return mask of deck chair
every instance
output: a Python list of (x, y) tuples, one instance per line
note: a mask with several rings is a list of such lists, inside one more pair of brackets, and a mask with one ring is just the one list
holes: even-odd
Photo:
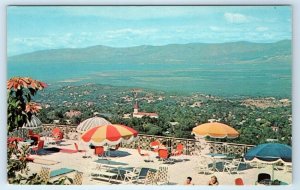
[(196, 169), (196, 170), (199, 174), (202, 173), (206, 175), (207, 174), (211, 174), (209, 173), (213, 172), (213, 164), (209, 162), (206, 158), (202, 157), (201, 158), (197, 160), (197, 165), (195, 169)]
[(43, 149), (44, 147), (44, 142), (45, 141), (41, 140), (37, 143), (39, 144), (35, 147), (31, 148), (32, 151), (35, 152), (36, 155), (38, 151)]
[(37, 145), (40, 140), (40, 135), (36, 134), (31, 135), (29, 136), (31, 140), (35, 141), (31, 144), (36, 145)]
[(265, 173), (261, 173), (259, 174), (258, 175), (258, 176), (256, 184), (258, 183), (261, 184), (269, 184), (271, 182), (271, 178), (270, 174)]
[(241, 159), (234, 159), (231, 161), (226, 161), (224, 165), (223, 172), (227, 171), (230, 174), (237, 173), (237, 174), (239, 173), (238, 170), (239, 167), (241, 162)]
[(235, 181), (235, 185), (244, 185), (243, 179), (241, 178), (236, 178)]
[(183, 155), (183, 151), (184, 147), (180, 142), (176, 147), (176, 149), (172, 152), (172, 156), (174, 156), (179, 157), (179, 155), (181, 159), (180, 160), (184, 161), (184, 160), (181, 156)]
[(160, 166), (157, 172), (156, 173), (155, 180), (158, 185), (162, 185), (169, 184), (169, 178), (168, 167), (166, 167)]
[(150, 147), (152, 147), (154, 152), (158, 152), (159, 148), (158, 148), (160, 144), (160, 142), (158, 141), (154, 141), (150, 143)]
[(56, 127), (53, 129), (52, 130), (52, 135), (55, 136), (55, 134), (60, 133), (61, 133), (61, 132), (60, 128)]
[(49, 181), (50, 177), (50, 168), (44, 167), (42, 167), (38, 174), (38, 175), (44, 183), (47, 183)]
[(142, 168), (137, 167), (132, 170), (134, 171), (126, 171), (126, 173), (124, 175), (124, 181), (128, 180), (128, 183), (133, 183), (138, 181)]
[(103, 157), (105, 154), (104, 147), (102, 146), (95, 146), (94, 153), (97, 157), (99, 157), (103, 158)]
[(175, 151), (171, 154), (174, 156), (178, 156), (183, 154), (183, 145), (182, 144), (178, 144)]
[(78, 145), (77, 143), (74, 143), (75, 149), (77, 152), (86, 152), (86, 150), (79, 150)]
[(159, 149), (158, 152), (159, 159), (160, 159), (164, 162), (162, 163), (167, 163), (165, 164), (169, 163), (173, 163), (175, 162), (171, 159), (170, 158), (170, 154), (169, 154), (167, 149)]
[(53, 140), (55, 143), (55, 144), (59, 145), (61, 142), (63, 138), (63, 133), (61, 132), (57, 132), (59, 133), (55, 133), (53, 136)]
[(150, 156), (150, 154), (148, 153), (143, 153), (142, 154), (141, 149), (139, 145), (137, 148), (139, 155), (143, 157), (146, 156), (149, 158), (146, 160), (143, 161), (151, 161)]
[(78, 172), (78, 170), (74, 176), (73, 183), (71, 184), (76, 185), (82, 185), (83, 175), (83, 173), (82, 172)]

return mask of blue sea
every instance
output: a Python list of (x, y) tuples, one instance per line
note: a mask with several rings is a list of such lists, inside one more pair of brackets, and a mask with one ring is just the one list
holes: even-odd
[(259, 64), (187, 64), (132, 64), (124, 63), (116, 64), (76, 63), (65, 62), (54, 64), (45, 62), (41, 64), (31, 63), (8, 63), (8, 77), (19, 76), (26, 76), (43, 81), (53, 86), (74, 85), (89, 83), (107, 84), (117, 86), (122, 86), (137, 87), (160, 90), (169, 92), (188, 93), (201, 93), (227, 97), (238, 96), (267, 97), (271, 96), (276, 97), (291, 97), (292, 82), (291, 73), (291, 65), (277, 63)]

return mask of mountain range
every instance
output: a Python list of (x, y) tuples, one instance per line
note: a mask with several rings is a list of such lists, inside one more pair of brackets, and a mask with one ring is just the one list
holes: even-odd
[(236, 63), (240, 64), (245, 63), (291, 63), (291, 40), (284, 40), (273, 43), (256, 43), (240, 41), (241, 42), (219, 43), (211, 44), (201, 43), (179, 44), (172, 44), (161, 46), (153, 46), (147, 45), (132, 47), (120, 48), (104, 46), (101, 45), (83, 48), (74, 48), (43, 50), (9, 57), (8, 62), (20, 63), (24, 62), (31, 63), (42, 63), (45, 61), (53, 63), (71, 62), (84, 63), (82, 62), (105, 64), (109, 63), (111, 64), (116, 63), (120, 64), (124, 63), (137, 64), (161, 64), (165, 63), (172, 64), (195, 64), (199, 63), (204, 64), (216, 63), (220, 64), (225, 63)]

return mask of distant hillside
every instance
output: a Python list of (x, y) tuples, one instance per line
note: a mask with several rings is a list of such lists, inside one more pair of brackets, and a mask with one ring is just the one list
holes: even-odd
[(173, 44), (162, 46), (142, 46), (123, 48), (117, 48), (102, 46), (96, 46), (84, 48), (72, 49), (60, 49), (39, 51), (10, 57), (8, 59), (9, 62), (20, 63), (24, 62), (29, 63), (42, 63), (46, 61), (54, 63), (70, 62), (106, 63), (135, 63), (142, 64), (165, 63), (184, 64), (207, 63), (278, 63), (291, 63), (291, 40), (285, 40), (274, 43), (260, 43), (238, 42), (215, 44), (194, 43), (190, 44)]

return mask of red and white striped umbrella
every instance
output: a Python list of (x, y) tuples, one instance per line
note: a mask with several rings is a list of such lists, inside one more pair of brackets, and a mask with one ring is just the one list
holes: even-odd
[(138, 138), (137, 137), (138, 132), (135, 130), (129, 127), (123, 125), (115, 124), (110, 124), (108, 125), (100, 126), (92, 128), (83, 133), (81, 137), (82, 140), (87, 143), (91, 143), (96, 146), (102, 146), (106, 144), (111, 145), (116, 145), (120, 143), (130, 143)]

